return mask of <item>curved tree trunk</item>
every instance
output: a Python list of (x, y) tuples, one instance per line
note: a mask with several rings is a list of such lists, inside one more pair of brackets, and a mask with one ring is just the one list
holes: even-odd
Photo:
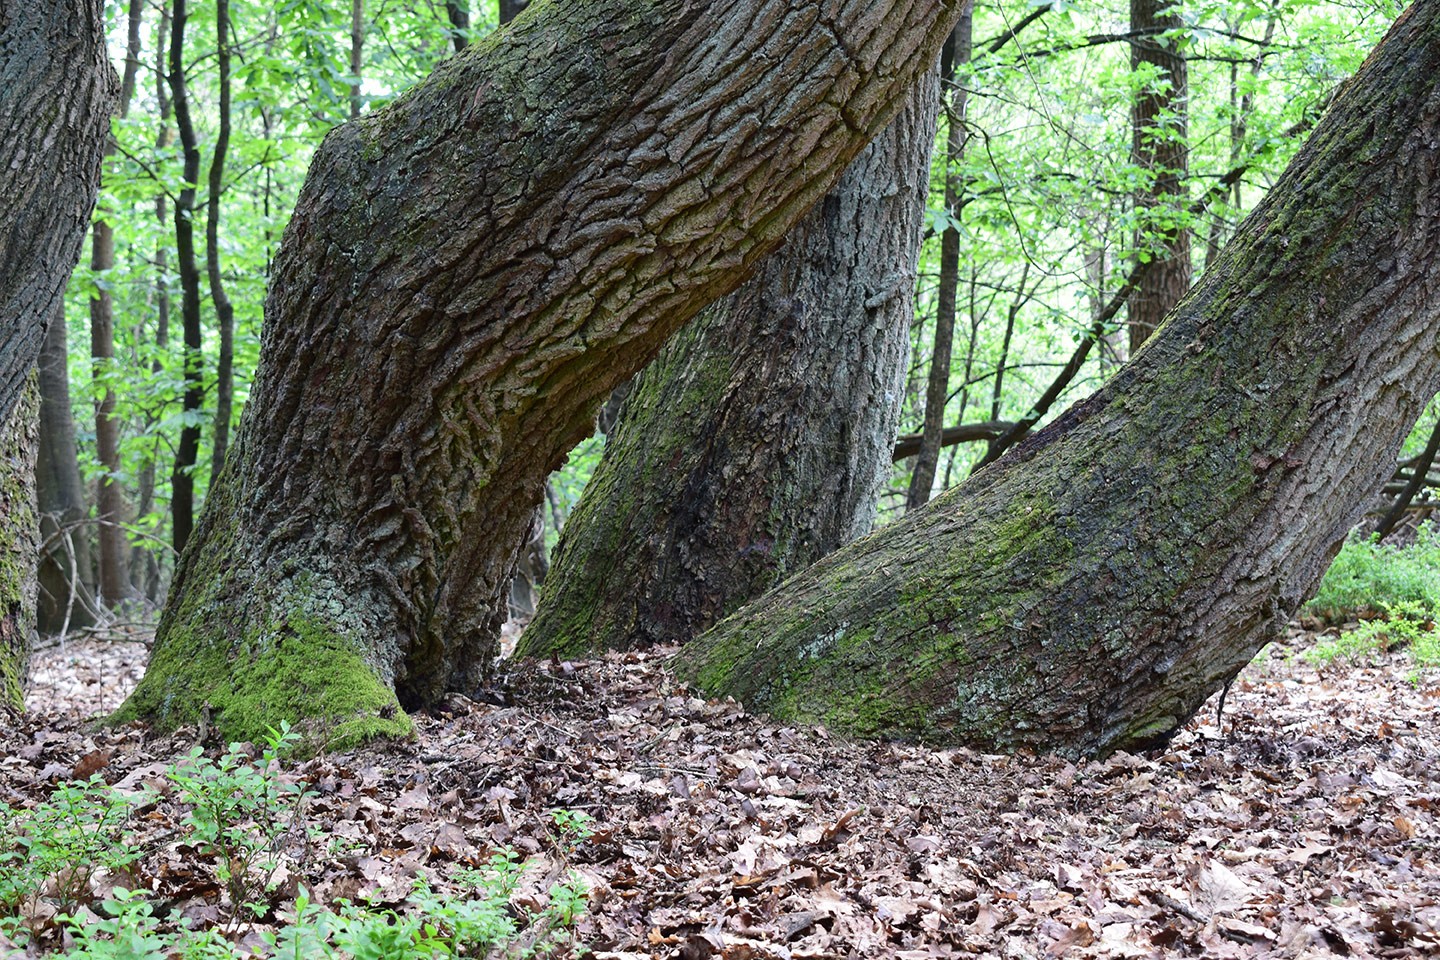
[(598, 403), (701, 307), (737, 286), (897, 111), (907, 91), (934, 59), (959, 10), (953, 0), (840, 0), (822, 5), (773, 0), (596, 0), (583, 4), (547, 4), (439, 66), (428, 80), (390, 107), (333, 130), (318, 151), (273, 268), (259, 370), (227, 463), (178, 571), (146, 676), (122, 713), (172, 724), (194, 718), (208, 700), (227, 735), (252, 734), (281, 719), (322, 718), (311, 729), (342, 740), (408, 729), (395, 704), (420, 705), (480, 682), (495, 648), (516, 551), (548, 473), (590, 428)]
[(1098, 392), (931, 507), (825, 559), (687, 646), (677, 666), (709, 691), (736, 695), (750, 707), (866, 735), (896, 735), (1006, 749), (1029, 747), (1089, 754), (1162, 742), (1281, 629), (1308, 593), (1388, 472), (1408, 430), (1440, 379), (1440, 3), (1423, 0), (1409, 10), (1341, 93), (1312, 137), (1214, 265), (1139, 355)]
[(709, 307), (637, 378), (594, 475), (566, 524), (535, 621), (522, 634), (517, 654), (572, 654), (596, 647), (628, 648), (687, 641), (748, 600), (842, 544), (869, 531), (881, 486), (889, 470), (908, 349), (914, 285), (936, 115), (937, 84), (931, 75), (911, 95), (911, 103), (740, 289)]
[[(0, 460), (0, 701), (19, 707), (30, 633), (34, 628), (35, 574), (34, 476), (38, 391), (30, 383), (48, 327), (58, 313), (65, 284), (77, 261), (98, 187), (100, 167), (117, 82), (106, 56), (100, 0), (40, 3), (29, 0), (0, 0), (0, 266), (0, 424), (4, 424), (4, 448)], [(20, 401), (29, 389), (32, 403)]]

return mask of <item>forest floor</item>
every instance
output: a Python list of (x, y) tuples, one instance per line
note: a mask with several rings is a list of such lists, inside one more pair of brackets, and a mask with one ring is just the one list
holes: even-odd
[[(664, 671), (661, 656), (612, 655), (599, 660), (518, 667), (504, 686), (504, 706), (453, 698), (444, 710), (418, 720), (417, 740), (294, 763), (287, 774), (311, 785), (304, 816), (319, 833), (291, 862), (280, 895), (301, 881), (318, 902), (365, 896), (399, 906), (419, 873), (442, 890), (463, 867), (508, 844), (533, 859), (518, 898), (533, 907), (552, 878), (576, 869), (591, 889), (577, 938), (600, 958), (1041, 957), (1395, 957), (1440, 955), (1440, 671), (1417, 675), (1401, 653), (1362, 664), (1315, 666), (1298, 655), (1313, 639), (1298, 633), (1248, 667), (1230, 690), (1219, 729), (1214, 699), (1162, 752), (1085, 763), (845, 741), (820, 729), (790, 727), (691, 695)], [(73, 774), (96, 770), (110, 782), (133, 787), (194, 747), (196, 730), (149, 738), (141, 729), (89, 730), (85, 719), (117, 705), (143, 669), (144, 644), (87, 641), (37, 654), (28, 715), (0, 741), (0, 801), (28, 804)], [(140, 864), (141, 879), (176, 917), (214, 922), (227, 908), (212, 868), (154, 811), (137, 826), (159, 851)], [(594, 818), (594, 835), (576, 847), (560, 844), (551, 810), (585, 811)]]

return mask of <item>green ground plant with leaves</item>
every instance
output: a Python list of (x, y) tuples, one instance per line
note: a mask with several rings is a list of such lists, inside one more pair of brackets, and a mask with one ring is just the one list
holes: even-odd
[[(304, 817), (309, 790), (284, 776), (283, 756), (299, 737), (286, 727), (272, 732), (257, 755), (244, 744), (232, 744), (219, 758), (209, 758), (198, 747), (165, 770), (165, 786), (124, 793), (96, 777), (57, 786), (49, 799), (28, 809), (0, 807), (0, 956), (10, 944), (44, 954), (60, 948), (68, 957), (120, 960), (251, 957), (257, 954), (236, 944), (252, 928), (267, 947), (260, 955), (281, 958), (341, 957), (363, 960), (414, 960), (450, 957), (548, 957), (574, 948), (572, 930), (586, 908), (587, 887), (574, 871), (551, 883), (544, 907), (531, 912), (512, 903), (530, 865), (512, 848), (495, 849), (481, 867), (462, 871), (454, 880), (455, 892), (439, 892), (421, 875), (403, 904), (397, 906), (340, 899), (330, 905), (313, 902), (303, 885), (290, 897), (281, 897), (277, 879), (292, 844), (309, 849)], [(167, 918), (168, 909), (144, 891), (145, 859), (157, 853), (138, 846), (129, 827), (137, 811), (155, 806), (166, 795), (178, 808), (181, 833), (200, 860), (210, 862), (228, 905), (225, 923), (192, 927)], [(558, 809), (551, 814), (561, 862), (591, 835), (592, 822), (586, 814)]]

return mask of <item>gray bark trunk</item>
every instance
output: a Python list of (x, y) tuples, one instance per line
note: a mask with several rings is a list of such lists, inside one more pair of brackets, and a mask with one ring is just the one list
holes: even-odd
[(713, 305), (671, 341), (636, 381), (589, 485), (566, 524), (535, 621), (523, 633), (517, 652), (523, 655), (573, 654), (597, 647), (622, 649), (686, 641), (783, 578), (870, 529), (881, 486), (888, 475), (908, 352), (915, 274), (935, 126), (937, 87), (934, 75), (926, 77), (901, 115), (850, 167), (844, 176), (739, 290)]
[(23, 710), (23, 695), (29, 655), (35, 630), (37, 522), (35, 504), (35, 468), (38, 439), (38, 392), (33, 375), (19, 402), (0, 425), (0, 503), (0, 705)]
[(63, 309), (58, 310), (48, 332), (39, 361), (40, 421), (36, 481), (42, 551), (40, 556), (37, 616), (39, 631), (52, 635), (68, 628), (80, 628), (94, 624), (93, 572), (88, 529), (80, 526), (87, 513), (83, 481), (79, 470), (75, 428), (70, 401), (67, 338)]
[[(99, 183), (100, 164), (118, 84), (106, 57), (100, 0), (42, 3), (25, 0), (0, 0), (0, 265), (0, 420), (6, 436), (5, 456), (0, 456), (0, 691), (0, 701), (19, 708), (30, 634), (34, 628), (36, 523), (33, 503), (38, 391), (30, 384), (48, 327), (59, 310), (65, 284), (77, 261)], [(21, 403), (28, 389), (32, 403)]]
[(734, 289), (898, 110), (906, 92), (931, 65), (959, 12), (952, 0), (853, 0), (797, 5), (784, 0), (599, 0), (583, 4), (551, 4), (518, 18), (500, 36), (441, 63), (429, 79), (390, 107), (334, 130), (319, 150), (273, 266), (259, 370), (225, 470), (213, 483), (195, 540), (181, 562), (146, 676), (122, 714), (184, 723), (209, 700), (228, 735), (257, 732), (282, 718), (324, 717), (310, 728), (341, 740), (407, 729), (394, 704), (420, 705), (481, 682), (495, 648), (516, 553), (547, 475), (589, 430), (599, 402), (705, 305)]
[(99, 172), (117, 81), (105, 55), (100, 0), (39, 3), (28, 0), (0, 0), (0, 265), (0, 410), (0, 422), (10, 416), (36, 363), (48, 325), (79, 255), (98, 186)]
[(676, 664), (683, 675), (786, 719), (821, 721), (854, 734), (907, 736), (994, 749), (1038, 748), (1085, 754), (1146, 747), (1166, 739), (1215, 691), (1285, 627), (1385, 478), (1410, 427), (1440, 381), (1440, 2), (1413, 5), (1340, 94), (1304, 148), (1207, 274), (1149, 342), (1102, 390), (917, 515), (828, 557), (689, 645)]

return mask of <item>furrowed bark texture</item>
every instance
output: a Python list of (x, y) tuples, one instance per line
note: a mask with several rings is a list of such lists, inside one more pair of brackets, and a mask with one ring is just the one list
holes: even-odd
[(0, 705), (21, 709), (29, 654), (35, 630), (37, 527), (35, 491), (35, 469), (38, 434), (39, 393), (33, 373), (18, 403), (0, 424)]
[(751, 598), (871, 527), (881, 485), (888, 474), (909, 345), (912, 300), (937, 109), (937, 77), (927, 74), (907, 106), (743, 286), (705, 311), (674, 338), (637, 379), (595, 473), (565, 526), (535, 620), (524, 630), (517, 651), (520, 655), (571, 654), (598, 647), (623, 649), (687, 641)]
[(48, 325), (79, 255), (98, 187), (100, 164), (118, 85), (104, 49), (100, 0), (37, 3), (32, 0), (0, 0), (0, 421), (9, 418), (33, 369)]
[(1276, 633), (1312, 589), (1369, 497), (1392, 469), (1397, 448), (1440, 379), (1440, 1), (1422, 0), (1410, 9), (1341, 93), (1312, 138), (1215, 264), (1137, 357), (1096, 394), (924, 511), (832, 555), (691, 643), (676, 662), (682, 674), (781, 717), (821, 721), (854, 734), (902, 736), (1004, 749), (1031, 747), (1086, 755), (1162, 742)]
[[(777, 0), (601, 0), (582, 4), (544, 4), (439, 66), (429, 79), (391, 107), (336, 129), (319, 150), (274, 264), (259, 370), (229, 458), (176, 578), (147, 675), (125, 711), (181, 723), (210, 698), (222, 727), (346, 709), (311, 696), (315, 677), (271, 675), (261, 710), (240, 710), (255, 676), (306, 645), (349, 651), (408, 707), (478, 683), (493, 652), (514, 557), (546, 475), (590, 428), (599, 402), (703, 306), (736, 287), (897, 111), (907, 91), (931, 65), (958, 11), (953, 0), (846, 0), (801, 4)], [(390, 710), (368, 689), (358, 713)], [(237, 677), (231, 657), (251, 666)]]

